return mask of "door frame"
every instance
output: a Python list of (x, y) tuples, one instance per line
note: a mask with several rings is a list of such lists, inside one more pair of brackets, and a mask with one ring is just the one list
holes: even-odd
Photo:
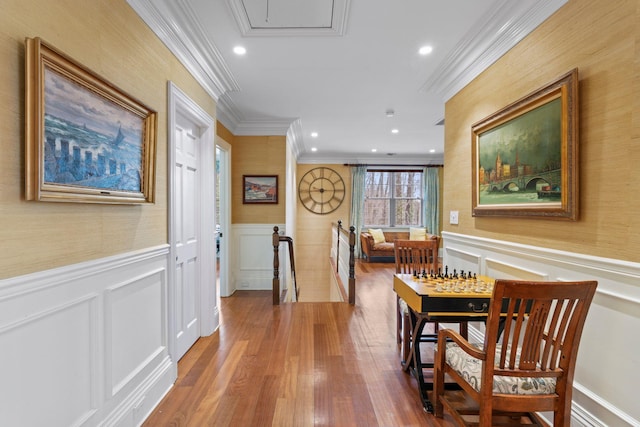
[(221, 167), (220, 188), (216, 189), (220, 196), (220, 218), (216, 218), (217, 223), (220, 224), (220, 230), (222, 233), (220, 255), (220, 281), (218, 293), (219, 297), (227, 297), (232, 295), (236, 289), (232, 287), (232, 283), (229, 279), (230, 232), (231, 198), (231, 164), (232, 146), (227, 142), (218, 136), (215, 139), (216, 145), (224, 154), (222, 155), (224, 162)]
[[(168, 233), (169, 247), (167, 308), (168, 314), (169, 353), (174, 363), (177, 348), (176, 343), (177, 317), (176, 302), (176, 234), (175, 228), (176, 206), (175, 151), (176, 147), (175, 132), (178, 114), (182, 114), (200, 126), (200, 133), (199, 186), (199, 200), (215, 200), (215, 120), (173, 83), (169, 81), (167, 85), (168, 99), (168, 122), (167, 126), (168, 154)], [(211, 335), (219, 325), (219, 308), (217, 304), (215, 262), (216, 251), (215, 244), (215, 203), (201, 203), (199, 231), (199, 241), (200, 273), (199, 300), (200, 336)]]

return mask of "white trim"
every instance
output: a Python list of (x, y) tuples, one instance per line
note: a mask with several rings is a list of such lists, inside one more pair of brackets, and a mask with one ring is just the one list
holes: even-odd
[[(171, 361), (165, 344), (167, 340), (167, 308), (166, 304), (168, 251), (168, 245), (161, 245), (7, 279), (0, 280), (0, 339), (5, 346), (9, 342), (20, 347), (0, 358), (4, 362), (11, 360), (15, 365), (4, 380), (7, 384), (26, 384), (31, 389), (58, 390), (58, 393), (26, 393), (22, 390), (14, 390), (3, 404), (13, 412), (0, 411), (0, 425), (15, 425), (14, 413), (25, 405), (25, 396), (29, 397), (27, 406), (37, 408), (64, 407), (71, 411), (67, 414), (70, 425), (98, 425), (105, 426), (140, 425), (145, 417), (159, 402), (177, 377), (177, 365)], [(81, 356), (87, 363), (86, 370), (77, 371), (78, 377), (65, 379), (60, 377), (66, 370), (75, 371), (80, 368), (52, 362), (59, 359), (69, 361)], [(115, 319), (127, 327), (136, 328), (143, 340), (134, 340), (112, 328)], [(130, 350), (119, 355), (125, 359), (117, 378), (113, 378), (114, 348), (125, 348)], [(83, 392), (88, 398), (88, 405), (81, 407), (68, 401), (70, 394)], [(128, 307), (125, 314), (113, 312), (113, 292), (128, 288), (134, 291), (121, 293), (117, 296), (120, 307)], [(137, 291), (152, 286), (157, 300), (152, 301), (136, 298)], [(33, 412), (29, 417), (17, 416), (25, 422), (38, 422), (39, 426), (50, 414)], [(47, 351), (39, 354), (30, 350), (38, 342), (47, 342)], [(16, 380), (18, 373), (30, 372), (35, 360), (44, 361), (29, 375), (22, 375)], [(137, 314), (141, 319), (158, 318), (158, 322), (138, 322)], [(11, 359), (11, 355), (22, 354), (29, 355), (24, 359)], [(75, 333), (79, 325), (85, 325), (82, 335)], [(150, 341), (155, 347), (149, 348)]]
[[(202, 260), (215, 260), (215, 224), (214, 211), (215, 189), (215, 120), (173, 83), (170, 80), (167, 84), (168, 100), (168, 163), (167, 167), (169, 182), (169, 239), (170, 249), (168, 302), (169, 306), (169, 353), (173, 358), (176, 353), (176, 314), (174, 305), (176, 298), (176, 268), (175, 263), (176, 255), (174, 221), (176, 217), (175, 186), (175, 153), (176, 145), (174, 129), (177, 123), (177, 111), (195, 121), (201, 128), (200, 138), (201, 142), (200, 161), (199, 169), (201, 182), (200, 189), (201, 200), (210, 200), (210, 203), (201, 203), (200, 228), (200, 244), (199, 255)], [(200, 286), (200, 336), (207, 336), (214, 332), (219, 323), (219, 315), (215, 285), (215, 266), (213, 262), (202, 261), (200, 265), (200, 277), (201, 283), (207, 286)]]
[(224, 151), (220, 181), (221, 188), (215, 189), (220, 196), (220, 206), (221, 218), (216, 218), (216, 224), (220, 224), (220, 229), (223, 234), (221, 238), (220, 263), (220, 269), (219, 274), (220, 278), (219, 295), (224, 297), (232, 295), (235, 290), (232, 286), (232, 282), (230, 278), (229, 260), (231, 251), (230, 248), (232, 240), (229, 237), (231, 234), (230, 230), (231, 224), (230, 220), (231, 216), (231, 176), (232, 146), (216, 135), (216, 146), (220, 147), (221, 151)]
[[(127, 0), (128, 3), (167, 47), (180, 61), (212, 97), (216, 100), (227, 91), (238, 91), (240, 88), (219, 51), (213, 44), (206, 44), (203, 28), (199, 25), (189, 4), (183, 0), (176, 0), (162, 3), (149, 0)], [(167, 5), (171, 8), (171, 16), (185, 19), (182, 23), (169, 22), (164, 18), (167, 14), (159, 10)], [(181, 28), (180, 32), (175, 30)]]
[(478, 20), (486, 24), (474, 27), (458, 44), (449, 55), (422, 86), (420, 91), (431, 92), (441, 95), (444, 101), (448, 100), (492, 64), (517, 44), (527, 35), (565, 4), (568, 0), (499, 0), (490, 11)]
[(241, 0), (227, 0), (227, 3), (237, 24), (241, 35), (247, 37), (264, 37), (311, 36), (315, 37), (320, 36), (342, 36), (345, 34), (347, 25), (350, 0), (333, 0), (334, 5), (333, 10), (331, 27), (325, 28), (254, 28), (252, 27)]

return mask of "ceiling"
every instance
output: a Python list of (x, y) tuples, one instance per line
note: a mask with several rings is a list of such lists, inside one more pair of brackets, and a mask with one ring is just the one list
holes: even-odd
[[(217, 119), (235, 135), (287, 135), (299, 163), (442, 164), (444, 144), (444, 103), (568, 0), (302, 0), (127, 0), (132, 7), (217, 102)], [(417, 49), (428, 44), (433, 49), (430, 54), (420, 55)], [(235, 46), (244, 46), (246, 53), (239, 56), (232, 51)]]

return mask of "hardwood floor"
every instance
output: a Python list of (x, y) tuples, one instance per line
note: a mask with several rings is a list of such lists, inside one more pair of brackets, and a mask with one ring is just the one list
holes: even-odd
[(395, 295), (392, 289), (393, 264), (357, 263), (357, 299), (355, 307), (345, 303), (303, 302), (271, 306), (271, 291), (238, 291), (232, 297), (221, 299), (221, 327), (212, 336), (199, 339), (178, 364), (178, 379), (173, 388), (146, 421), (145, 426), (423, 426), (451, 426), (449, 419), (437, 419), (423, 411), (417, 391), (416, 380), (400, 369), (400, 354), (395, 335)]

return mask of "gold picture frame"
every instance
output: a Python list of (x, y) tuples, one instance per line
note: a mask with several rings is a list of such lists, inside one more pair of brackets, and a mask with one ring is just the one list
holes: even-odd
[(547, 85), (472, 125), (472, 216), (477, 217), (491, 216), (508, 217), (543, 218), (575, 221), (578, 217), (578, 70), (574, 69)]
[(278, 204), (278, 175), (243, 175), (243, 204)]
[(27, 38), (25, 57), (25, 163), (25, 200), (43, 201), (124, 204), (154, 203), (157, 113), (38, 38)]

